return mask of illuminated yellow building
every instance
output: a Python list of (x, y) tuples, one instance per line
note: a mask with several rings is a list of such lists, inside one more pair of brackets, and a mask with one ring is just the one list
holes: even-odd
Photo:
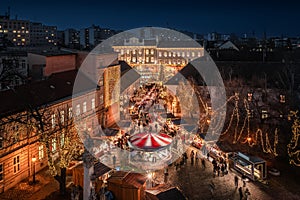
[(154, 77), (154, 79), (158, 79), (160, 71), (160, 66), (164, 66), (166, 77), (174, 75), (178, 71), (182, 69), (185, 66), (191, 61), (200, 57), (204, 56), (204, 48), (192, 40), (159, 40), (157, 36), (156, 39), (141, 39), (133, 37), (125, 40), (121, 43), (113, 46), (114, 51), (118, 53), (118, 59), (127, 62), (130, 66), (134, 67), (141, 73), (144, 78)]

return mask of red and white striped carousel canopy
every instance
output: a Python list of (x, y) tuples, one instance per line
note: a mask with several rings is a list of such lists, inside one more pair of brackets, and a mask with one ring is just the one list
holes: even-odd
[(153, 150), (162, 148), (166, 147), (170, 145), (172, 141), (172, 139), (169, 135), (161, 133), (138, 133), (129, 138), (129, 141), (131, 145), (140, 149), (149, 150)]

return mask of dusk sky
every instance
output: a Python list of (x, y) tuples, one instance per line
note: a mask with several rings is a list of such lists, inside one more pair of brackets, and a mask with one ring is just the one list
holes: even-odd
[(200, 2), (202, 1), (176, 1), (162, 0), (140, 1), (126, 0), (122, 1), (96, 0), (82, 0), (78, 1), (62, 0), (41, 1), (31, 0), (20, 1), (14, 0), (0, 0), (0, 12), (3, 16), (9, 5), (11, 8), (11, 16), (14, 18), (17, 14), (19, 19), (28, 19), (32, 21), (42, 22), (48, 25), (57, 25), (60, 30), (71, 27), (79, 29), (93, 24), (113, 29), (124, 30), (146, 26), (151, 26), (166, 27), (196, 32), (202, 34), (214, 31), (222, 33), (252, 34), (254, 30), (256, 36), (261, 37), (265, 29), (267, 36), (277, 35), (300, 36), (299, 16), (300, 2), (292, 3), (292, 1), (267, 1), (259, 0), (245, 1), (219, 0)]

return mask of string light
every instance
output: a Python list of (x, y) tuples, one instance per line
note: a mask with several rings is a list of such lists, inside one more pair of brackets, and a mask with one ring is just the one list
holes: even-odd
[(290, 111), (288, 118), (289, 120), (293, 119), (292, 130), (292, 137), (289, 144), (287, 146), (287, 150), (289, 157), (290, 163), (291, 165), (300, 166), (300, 152), (298, 143), (300, 136), (300, 123), (298, 115), (298, 111)]

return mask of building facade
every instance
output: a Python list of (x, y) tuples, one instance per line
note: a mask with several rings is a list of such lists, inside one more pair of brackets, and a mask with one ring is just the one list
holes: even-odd
[(25, 20), (11, 19), (9, 15), (5, 15), (7, 16), (0, 16), (0, 35), (11, 42), (13, 45), (18, 46), (22, 46), (29, 45), (30, 43), (30, 22), (27, 20)]

